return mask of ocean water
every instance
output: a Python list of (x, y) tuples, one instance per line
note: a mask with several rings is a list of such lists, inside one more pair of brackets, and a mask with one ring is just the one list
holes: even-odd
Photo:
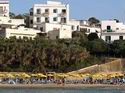
[(14, 89), (10, 89), (4, 88), (6, 89), (0, 89), (0, 93), (125, 93), (125, 90), (119, 89), (113, 89), (99, 88), (100, 89), (96, 88), (82, 88), (76, 89), (78, 88), (74, 89), (62, 88), (48, 88), (34, 89), (25, 89), (19, 88), (21, 89), (12, 88)]

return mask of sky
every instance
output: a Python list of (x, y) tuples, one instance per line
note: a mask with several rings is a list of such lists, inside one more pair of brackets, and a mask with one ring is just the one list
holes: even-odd
[[(64, 3), (68, 3), (70, 6), (70, 18), (82, 19), (86, 20), (91, 17), (96, 17), (96, 18), (101, 20), (114, 19), (119, 19), (121, 21), (125, 22), (125, 0), (55, 0), (58, 1), (62, 1)], [(10, 0), (10, 11), (15, 13), (18, 14), (27, 13), (29, 10), (33, 5), (33, 4), (38, 3), (46, 3), (47, 0)]]

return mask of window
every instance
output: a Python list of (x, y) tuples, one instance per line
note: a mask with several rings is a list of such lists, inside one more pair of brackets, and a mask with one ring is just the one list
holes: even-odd
[(33, 20), (30, 20), (30, 23), (33, 24)]
[(49, 23), (49, 18), (47, 17), (45, 17), (45, 22), (48, 23)]
[(119, 28), (116, 28), (116, 30), (119, 30)]
[(0, 14), (3, 14), (3, 7), (0, 7)]
[(54, 16), (53, 21), (57, 21), (57, 17), (55, 17)]
[(76, 28), (73, 26), (70, 28), (73, 30)]
[(111, 36), (106, 36), (105, 39), (106, 42), (110, 43), (111, 41)]
[(37, 17), (37, 21), (38, 23), (42, 21), (41, 20), (40, 17)]
[(61, 23), (66, 23), (66, 18), (61, 18)]
[(77, 30), (79, 31), (79, 26), (77, 26)]
[(43, 32), (43, 27), (40, 27), (40, 31)]
[(90, 33), (90, 29), (88, 29), (87, 32)]
[(66, 13), (66, 9), (62, 9), (62, 13), (66, 14), (64, 13)]
[(119, 36), (119, 40), (123, 40), (123, 36)]
[(53, 9), (53, 13), (57, 13), (57, 9)]
[(56, 39), (59, 39), (59, 36), (56, 36)]
[(45, 13), (49, 13), (49, 9), (45, 9)]
[(41, 14), (41, 9), (37, 9), (37, 14)]
[(33, 14), (33, 12), (30, 12), (31, 17)]
[(112, 32), (111, 26), (107, 26), (107, 32)]
[(107, 30), (111, 30), (111, 26), (107, 26)]

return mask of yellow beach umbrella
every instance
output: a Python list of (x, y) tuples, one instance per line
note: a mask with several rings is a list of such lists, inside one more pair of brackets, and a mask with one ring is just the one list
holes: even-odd
[(23, 78), (30, 78), (30, 75), (26, 74), (27, 73), (22, 73), (21, 76)]
[(51, 77), (55, 77), (54, 76), (53, 74), (47, 74), (47, 76)]
[(109, 77), (117, 77), (124, 76), (124, 74), (120, 73), (112, 73), (107, 76)]
[(102, 78), (106, 78), (108, 76), (106, 74), (102, 74), (98, 73), (99, 74), (95, 74), (91, 77), (95, 79)]
[(29, 76), (33, 77), (37, 77), (37, 74), (32, 74)]
[(82, 78), (91, 77), (92, 75), (88, 73), (84, 74), (81, 74), (81, 76)]
[(81, 78), (81, 75), (76, 73), (71, 73), (73, 74), (68, 74), (69, 76)]
[(41, 73), (35, 74), (38, 76), (36, 77), (46, 78), (47, 76)]
[(9, 74), (4, 75), (8, 78), (15, 78), (14, 75), (10, 74)]
[(0, 74), (0, 77), (5, 77), (5, 74)]
[(22, 75), (20, 74), (14, 74), (15, 77), (20, 77)]
[(70, 76), (69, 75), (62, 73), (58, 73), (54, 76), (62, 78), (66, 77)]

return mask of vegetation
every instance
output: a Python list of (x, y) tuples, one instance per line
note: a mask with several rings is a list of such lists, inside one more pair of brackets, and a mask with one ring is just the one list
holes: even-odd
[[(20, 71), (31, 72), (48, 72), (52, 71), (59, 72), (67, 72), (96, 64), (98, 64), (105, 63), (107, 59), (105, 58), (110, 57), (125, 57), (125, 41), (121, 40), (122, 41), (116, 41), (111, 44), (109, 44), (100, 39), (99, 38), (96, 33), (91, 34), (87, 36), (84, 32), (86, 31), (82, 31), (80, 32), (74, 32), (73, 35), (73, 39), (65, 40), (61, 40), (59, 39), (55, 40), (51, 40), (44, 37), (38, 37), (33, 40), (27, 39), (28, 38), (21, 39), (17, 39), (14, 37), (13, 37), (9, 39), (0, 38), (0, 71), (12, 71), (16, 72)], [(23, 16), (15, 16), (15, 14), (11, 13), (10, 12), (11, 18), (15, 18), (19, 17), (28, 18), (28, 14), (27, 14)], [(90, 18), (90, 22), (95, 24), (99, 22), (98, 20), (95, 20), (95, 18)]]
[(100, 23), (100, 21), (94, 17), (92, 17), (88, 19), (90, 25), (93, 26), (91, 25), (96, 25)]
[(27, 27), (29, 27), (29, 14), (28, 13), (20, 14), (17, 15), (11, 12), (9, 14), (10, 18), (15, 19), (24, 19), (26, 26)]
[(92, 40), (88, 40), (88, 37), (82, 32), (76, 32), (74, 35), (73, 39), (65, 40), (50, 40), (42, 37), (38, 37), (33, 40), (30, 40), (26, 38), (22, 39), (24, 40), (18, 39), (16, 39), (13, 37), (9, 39), (6, 39), (0, 38), (0, 71), (17, 71), (36, 72), (46, 72), (50, 71), (61, 72), (66, 72), (79, 69), (85, 67), (90, 66), (96, 64), (100, 64), (107, 61), (106, 60), (105, 57), (109, 56), (113, 57), (111, 56), (119, 57), (119, 55), (123, 57), (124, 56), (125, 46), (125, 41), (116, 41), (112, 44), (108, 44), (103, 41), (104, 40), (96, 39)]

